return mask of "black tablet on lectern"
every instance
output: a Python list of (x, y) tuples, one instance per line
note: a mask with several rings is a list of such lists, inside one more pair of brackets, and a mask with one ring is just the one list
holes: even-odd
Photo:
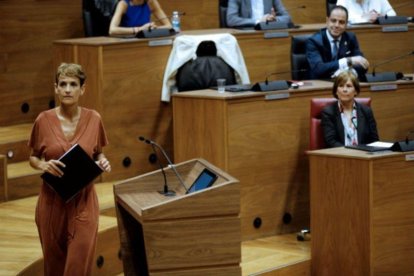
[(218, 176), (206, 168), (200, 173), (200, 174), (194, 182), (190, 187), (187, 192), (187, 194), (201, 190), (210, 187), (211, 187), (218, 177)]

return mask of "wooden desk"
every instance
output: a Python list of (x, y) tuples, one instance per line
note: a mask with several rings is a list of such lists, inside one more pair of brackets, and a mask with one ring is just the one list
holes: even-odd
[(312, 244), (311, 248), (312, 264), (312, 275), (413, 275), (414, 243), (414, 152), (408, 153), (383, 153), (369, 154), (365, 152), (340, 148), (329, 149), (309, 152), (310, 164), (310, 191)]
[[(296, 90), (290, 90), (290, 99), (269, 100), (265, 97), (273, 95), (260, 92), (218, 94), (215, 90), (208, 90), (180, 93), (173, 96), (174, 150), (174, 158), (176, 162), (198, 157), (204, 158), (239, 179), (241, 188), (241, 210), (242, 236), (244, 240), (262, 236), (293, 232), (309, 225), (308, 159), (305, 154), (309, 144), (309, 126), (310, 100), (315, 97), (332, 97), (331, 90), (332, 82), (312, 81), (309, 85)], [(371, 92), (368, 85), (362, 85), (361, 97), (372, 97), (372, 105), (377, 121), (381, 139), (391, 141), (404, 139), (407, 132), (414, 128), (414, 103), (413, 82), (401, 82), (397, 91)], [(256, 218), (260, 218), (263, 223), (257, 230), (253, 225)]]
[[(324, 24), (303, 24), (301, 28), (289, 30), (289, 36), (280, 38), (266, 39), (263, 37), (265, 33), (253, 31), (237, 31), (234, 35), (236, 36), (243, 53), (252, 82), (263, 81), (267, 74), (275, 72), (288, 72), (291, 70), (290, 59), (291, 37), (295, 35), (307, 34), (311, 34), (326, 26)], [(386, 33), (382, 32), (381, 26), (373, 25), (354, 26), (347, 29), (356, 34), (362, 51), (364, 55), (370, 62), (371, 66), (382, 62), (396, 56), (400, 53), (408, 53), (414, 50), (414, 24), (410, 24), (409, 32), (394, 32)], [(411, 56), (406, 59), (398, 60), (388, 64), (385, 64), (377, 68), (377, 72), (386, 71), (414, 72), (414, 57)], [(290, 79), (292, 74), (286, 73), (271, 77), (274, 79)], [(271, 31), (274, 32), (282, 32), (280, 31)], [(395, 50), (398, 49), (398, 54)], [(380, 42), (381, 47), (378, 46)]]
[[(149, 156), (152, 152), (150, 147), (140, 143), (137, 139), (141, 135), (154, 139), (163, 146), (171, 156), (173, 151), (172, 142), (172, 118), (170, 104), (160, 103), (160, 94), (165, 67), (171, 50), (171, 45), (150, 47), (148, 40), (100, 37), (96, 38), (87, 38), (60, 40), (54, 43), (54, 69), (62, 62), (76, 62), (83, 65), (88, 76), (86, 93), (82, 100), (82, 104), (88, 107), (97, 109), (101, 113), (109, 136), (110, 144), (105, 150), (112, 163), (113, 169), (112, 173), (103, 175), (105, 181), (128, 177), (156, 169), (156, 166), (148, 163)], [(237, 38), (242, 49), (252, 82), (262, 81), (269, 72), (282, 72), (290, 70), (290, 37), (274, 39), (264, 39), (264, 32), (240, 31), (229, 29), (212, 30), (206, 31), (189, 31), (183, 33), (190, 34), (228, 32), (233, 33)], [(365, 54), (370, 58), (369, 50), (373, 51), (371, 64), (389, 58), (398, 48), (403, 52), (414, 49), (414, 26), (410, 25), (409, 32), (402, 34), (381, 33), (379, 26), (364, 26), (356, 29), (361, 45), (368, 45), (382, 41), (390, 41), (390, 43), (383, 43), (381, 47), (372, 47), (364, 46)], [(402, 60), (383, 67), (407, 72), (414, 72), (414, 63)], [(321, 24), (311, 24), (290, 31), (290, 35), (305, 33), (312, 33), (321, 27)], [(281, 79), (290, 77), (288, 73), (275, 76)], [(123, 163), (128, 164), (128, 160), (132, 161), (129, 167), (125, 167)], [(367, 41), (363, 42), (366, 35)]]

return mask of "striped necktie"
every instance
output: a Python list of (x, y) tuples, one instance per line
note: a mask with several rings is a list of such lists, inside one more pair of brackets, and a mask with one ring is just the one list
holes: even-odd
[(336, 39), (334, 40), (333, 41), (333, 45), (332, 56), (332, 60), (337, 60), (338, 56), (338, 40)]

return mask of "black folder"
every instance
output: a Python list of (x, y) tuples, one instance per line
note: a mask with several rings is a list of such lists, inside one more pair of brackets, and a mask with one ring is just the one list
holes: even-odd
[(348, 145), (344, 147), (347, 148), (359, 150), (370, 152), (374, 152), (390, 150), (392, 149), (389, 147), (385, 147), (371, 146), (364, 144), (360, 144), (356, 145)]
[(58, 159), (66, 165), (66, 167), (60, 169), (65, 173), (62, 177), (58, 177), (46, 172), (41, 175), (41, 176), (49, 186), (59, 194), (62, 199), (66, 202), (70, 201), (77, 193), (90, 183), (103, 172), (103, 171), (87, 153), (82, 149), (80, 145), (76, 144)]

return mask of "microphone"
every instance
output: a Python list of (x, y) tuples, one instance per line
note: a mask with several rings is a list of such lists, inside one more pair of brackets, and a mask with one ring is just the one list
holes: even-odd
[(408, 151), (414, 151), (414, 142), (413, 140), (409, 140), (409, 136), (412, 134), (414, 134), (414, 131), (408, 131), (406, 136), (405, 141), (397, 142), (394, 143), (390, 149), (393, 151), (407, 152)]
[[(172, 28), (153, 28), (149, 27), (148, 29), (139, 31), (136, 35), (137, 38), (151, 38), (162, 37), (171, 36), (176, 34), (175, 30)], [(164, 19), (169, 19), (173, 16), (167, 16), (154, 21), (154, 23), (156, 23), (161, 21)], [(184, 12), (177, 13), (181, 16), (187, 14)]]
[(300, 69), (298, 70), (287, 71), (281, 72), (276, 72), (267, 74), (264, 82), (258, 82), (253, 85), (251, 89), (253, 91), (259, 92), (268, 91), (285, 90), (289, 89), (291, 82), (285, 81), (286, 80), (269, 81), (269, 77), (275, 75), (290, 73), (297, 72), (305, 72), (308, 70), (306, 69)]
[(162, 165), (157, 154), (157, 152), (154, 145), (149, 142), (149, 140), (147, 140), (143, 137), (141, 136), (140, 135), (139, 140), (144, 142), (150, 144), (155, 155), (159, 166), (163, 175), (164, 180), (164, 184), (163, 191), (159, 191), (159, 193), (164, 195), (165, 196), (174, 196), (177, 194), (173, 191), (171, 189), (170, 191), (168, 187), (166, 174)]
[[(293, 28), (296, 26), (291, 22), (287, 22), (271, 21), (267, 21), (265, 22), (260, 22), (255, 25), (255, 30), (266, 30), (285, 29)], [(300, 5), (302, 6), (291, 7), (293, 8), (286, 9), (286, 11), (290, 11), (298, 9), (305, 9), (306, 7), (306, 5)], [(274, 9), (275, 11), (277, 10), (275, 9)]]
[[(408, 22), (408, 18), (405, 16), (388, 16), (387, 13), (392, 10), (393, 10), (392, 6), (390, 9), (386, 10), (385, 15), (383, 16), (378, 17), (377, 20), (380, 25), (397, 24), (407, 24)], [(414, 4), (414, 2), (410, 1), (411, 2), (406, 2), (399, 5), (395, 6), (395, 8), (405, 7), (406, 6), (410, 6)]]
[(414, 51), (410, 51), (410, 52), (405, 54), (394, 57), (374, 65), (372, 70), (372, 74), (366, 73), (365, 75), (368, 83), (369, 82), (378, 82), (395, 81), (402, 78), (403, 74), (400, 72), (394, 73), (396, 72), (385, 72), (377, 73), (375, 69), (381, 65), (389, 63), (399, 59), (401, 59), (411, 55), (414, 55)]
[[(140, 135), (139, 140), (144, 141), (146, 141), (144, 142), (151, 145), (154, 147), (158, 148), (168, 163), (170, 168), (171, 168), (178, 179), (180, 183), (184, 188), (185, 192), (188, 192), (188, 190), (184, 183), (184, 182), (181, 176), (176, 169), (175, 166), (170, 159), (163, 148), (160, 145), (153, 141), (149, 139), (147, 139)], [(154, 149), (155, 151), (155, 148)]]
[(409, 140), (410, 142), (409, 137), (411, 134), (414, 134), (414, 131), (408, 131), (406, 136), (405, 143), (408, 144), (409, 144)]

